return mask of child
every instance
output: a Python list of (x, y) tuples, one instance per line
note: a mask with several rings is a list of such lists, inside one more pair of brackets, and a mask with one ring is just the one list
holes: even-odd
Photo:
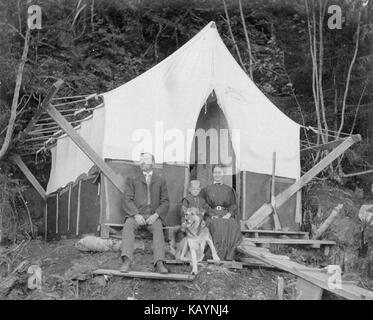
[(192, 207), (200, 209), (200, 211), (206, 211), (209, 207), (206, 202), (203, 198), (199, 196), (201, 189), (201, 184), (199, 180), (191, 180), (188, 189), (189, 193), (182, 201), (182, 209), (183, 213), (185, 213), (187, 209)]
[(170, 239), (170, 245), (171, 253), (175, 255), (176, 251), (176, 244), (182, 240), (186, 236), (185, 232), (188, 224), (186, 220), (186, 216), (190, 213), (191, 208), (197, 208), (200, 213), (204, 214), (209, 208), (209, 207), (203, 198), (200, 197), (199, 194), (201, 190), (201, 185), (199, 180), (191, 180), (188, 189), (189, 193), (186, 197), (182, 199), (181, 208), (179, 212), (179, 216), (181, 224), (181, 227), (172, 231), (171, 230), (169, 235)]

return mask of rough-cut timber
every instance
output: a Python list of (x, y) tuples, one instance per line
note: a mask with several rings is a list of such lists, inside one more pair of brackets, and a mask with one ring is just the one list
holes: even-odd
[[(318, 163), (313, 167), (306, 173), (297, 181), (275, 197), (276, 209), (280, 207), (287, 201), (299, 190), (313, 178), (347, 150), (350, 147), (355, 143), (361, 141), (361, 135), (354, 135), (347, 138), (325, 157)], [(267, 218), (272, 212), (273, 208), (271, 204), (265, 203), (246, 221), (246, 225), (248, 229), (253, 229), (259, 227)]]
[(329, 280), (331, 275), (326, 273), (320, 272), (315, 272), (314, 268), (310, 268), (309, 272), (305, 266), (289, 260), (277, 259), (272, 256), (268, 256), (264, 255), (248, 246), (240, 246), (240, 249), (244, 251), (248, 255), (283, 270), (293, 274), (325, 290), (332, 292), (332, 293), (350, 300), (373, 300), (373, 292), (359, 287), (353, 284), (347, 283), (342, 283), (341, 289), (335, 288), (329, 285)]

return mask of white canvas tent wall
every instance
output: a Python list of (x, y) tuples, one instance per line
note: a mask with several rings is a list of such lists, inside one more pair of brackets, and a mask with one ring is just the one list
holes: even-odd
[[(236, 157), (236, 166), (238, 171), (271, 176), (272, 168), (272, 153), (277, 152), (276, 176), (294, 180), (300, 178), (299, 130), (300, 126), (285, 115), (262, 93), (240, 67), (224, 44), (217, 31), (215, 23), (211, 22), (194, 37), (173, 54), (143, 74), (115, 89), (103, 94), (104, 108), (95, 111), (92, 119), (85, 121), (80, 132), (102, 158), (131, 161), (136, 160), (141, 150), (151, 151), (155, 156), (158, 163), (178, 164), (185, 167), (189, 164), (192, 145), (192, 137), (200, 111), (212, 91), (216, 94), (218, 104), (224, 113), (231, 130), (240, 130), (239, 138), (232, 136), (232, 144)], [(56, 146), (52, 151), (52, 167), (47, 193), (51, 193), (75, 179), (82, 173), (87, 172), (92, 164), (84, 154), (74, 146), (69, 137), (59, 139)], [(147, 135), (152, 138), (151, 144), (144, 144), (142, 139)], [(171, 147), (179, 146), (177, 153), (169, 152)]]

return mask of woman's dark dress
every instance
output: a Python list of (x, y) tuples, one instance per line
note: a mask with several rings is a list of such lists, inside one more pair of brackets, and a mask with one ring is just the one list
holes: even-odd
[[(240, 226), (236, 219), (238, 211), (235, 194), (232, 188), (224, 184), (212, 184), (201, 190), (200, 196), (205, 200), (209, 207), (208, 211), (205, 215), (206, 219), (206, 224), (210, 231), (216, 250), (221, 260), (233, 260), (236, 247), (241, 243), (242, 237)], [(231, 218), (227, 219), (221, 218), (229, 212), (231, 214)], [(219, 206), (223, 208), (219, 210), (215, 208)]]

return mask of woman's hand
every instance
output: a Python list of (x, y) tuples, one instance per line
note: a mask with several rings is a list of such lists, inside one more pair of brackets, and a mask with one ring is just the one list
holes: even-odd
[(180, 230), (184, 232), (186, 231), (187, 227), (187, 223), (184, 221), (181, 225), (181, 226)]
[(231, 217), (231, 213), (227, 212), (229, 213), (226, 214), (221, 218), (226, 219), (232, 218)]

